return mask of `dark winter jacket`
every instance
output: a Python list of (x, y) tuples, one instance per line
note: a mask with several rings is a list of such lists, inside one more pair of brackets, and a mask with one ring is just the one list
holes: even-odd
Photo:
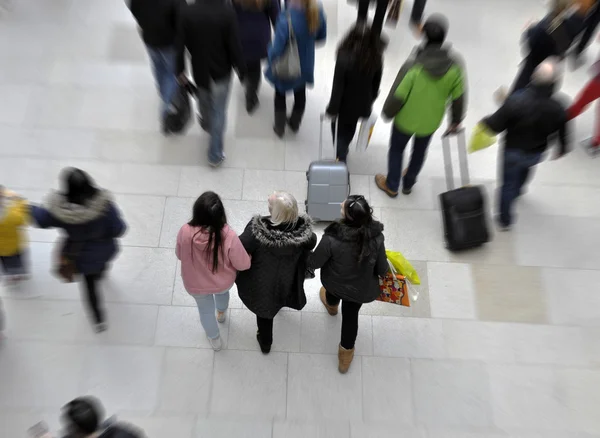
[(257, 61), (266, 58), (268, 46), (271, 41), (272, 26), (274, 27), (278, 16), (280, 12), (279, 0), (262, 0), (262, 3), (257, 4), (257, 0), (234, 0), (234, 7), (236, 12), (239, 28), (239, 32), (243, 50), (243, 56), (246, 61)]
[(383, 225), (375, 221), (370, 225), (371, 239), (369, 243), (370, 255), (359, 264), (358, 256), (359, 229), (345, 224), (343, 220), (330, 224), (325, 230), (324, 235), (316, 249), (309, 259), (309, 267), (316, 269), (321, 269), (321, 281), (326, 290), (341, 299), (359, 303), (368, 303), (376, 299), (380, 295), (379, 278), (385, 276), (389, 268), (385, 251)]
[(509, 96), (502, 106), (493, 114), (482, 121), (493, 131), (497, 133), (505, 131), (504, 144), (506, 149), (518, 149), (531, 153), (540, 153), (546, 150), (548, 143), (548, 138), (558, 134), (561, 154), (566, 153), (568, 148), (567, 122), (568, 118), (566, 107), (552, 95), (553, 91), (551, 87), (541, 87), (530, 84), (528, 87)]
[(232, 69), (236, 69), (241, 78), (244, 76), (246, 68), (242, 53), (237, 21), (234, 9), (227, 0), (196, 0), (194, 3), (184, 5), (180, 14), (176, 44), (177, 63), (176, 70), (177, 76), (185, 71), (185, 48), (190, 53), (194, 80), (197, 86), (204, 89), (209, 89), (211, 81), (220, 81), (230, 79)]
[(128, 5), (130, 10), (142, 32), (142, 37), (146, 45), (156, 48), (160, 48), (173, 46), (176, 34), (178, 9), (186, 0), (129, 0)]
[[(427, 0), (414, 0), (410, 19), (411, 23), (417, 25), (421, 23), (422, 18)], [(365, 1), (369, 2), (371, 6), (376, 5), (379, 7), (387, 7), (392, 0), (348, 0), (348, 3), (357, 4)]]
[(308, 254), (314, 247), (316, 243), (316, 236), (312, 231), (311, 220), (306, 216), (301, 216), (294, 227), (290, 231), (284, 226), (274, 227), (270, 222), (270, 217), (255, 216), (248, 224), (240, 239), (246, 250), (252, 258), (251, 266), (249, 270), (238, 273), (236, 282), (240, 298), (247, 307), (258, 316), (264, 318), (273, 318), (282, 307), (289, 307), (290, 303), (294, 303), (299, 295), (304, 295), (304, 282), (307, 265)]
[[(98, 438), (146, 438), (146, 434), (141, 430), (135, 427), (125, 423), (119, 422), (112, 422), (110, 419), (105, 425), (101, 426), (101, 430), (96, 433), (99, 433)], [(76, 438), (75, 436), (71, 435), (67, 435), (62, 438)]]
[(555, 56), (564, 57), (574, 41), (583, 29), (584, 21), (581, 15), (571, 10), (556, 17), (550, 14), (546, 16), (537, 23), (530, 27), (524, 32), (523, 36), (530, 52), (530, 56), (534, 58), (541, 58), (540, 62), (548, 56), (555, 55)]
[(351, 119), (368, 118), (371, 113), (373, 104), (377, 97), (381, 81), (383, 65), (382, 63), (370, 72), (364, 72), (359, 69), (358, 62), (353, 55), (347, 52), (339, 52), (336, 63), (331, 97), (327, 109), (327, 113), (333, 116), (339, 116), (345, 119)]
[(77, 269), (81, 274), (97, 274), (104, 271), (108, 262), (116, 256), (118, 249), (116, 238), (121, 237), (127, 228), (109, 193), (100, 189), (85, 205), (78, 205), (69, 203), (64, 195), (57, 192), (50, 195), (46, 204), (42, 207), (32, 206), (31, 216), (40, 228), (60, 228), (65, 231), (69, 247), (73, 252)]

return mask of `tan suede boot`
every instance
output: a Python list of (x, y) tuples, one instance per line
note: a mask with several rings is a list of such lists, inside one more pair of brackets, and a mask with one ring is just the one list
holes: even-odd
[(355, 348), (348, 350), (344, 348), (340, 344), (339, 348), (338, 353), (339, 364), (338, 368), (340, 373), (344, 374), (348, 371), (351, 364), (354, 356)]
[(320, 289), (320, 298), (322, 302), (328, 313), (332, 316), (334, 316), (338, 314), (338, 310), (339, 304), (334, 306), (328, 304), (326, 298), (326, 290), (323, 286)]

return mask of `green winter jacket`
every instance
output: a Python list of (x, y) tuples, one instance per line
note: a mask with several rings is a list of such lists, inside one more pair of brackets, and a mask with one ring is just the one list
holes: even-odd
[(393, 118), (397, 129), (407, 134), (414, 134), (418, 136), (426, 136), (434, 133), (441, 125), (446, 109), (447, 104), (451, 101), (452, 109), (452, 124), (458, 124), (463, 120), (466, 106), (466, 77), (462, 62), (458, 59), (456, 54), (451, 54), (449, 49), (439, 45), (433, 45), (417, 49), (401, 68), (386, 100), (383, 109), (383, 117), (389, 120)]

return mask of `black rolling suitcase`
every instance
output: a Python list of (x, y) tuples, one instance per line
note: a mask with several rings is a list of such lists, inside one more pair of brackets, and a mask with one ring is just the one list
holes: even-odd
[(446, 245), (449, 250), (454, 251), (463, 250), (479, 246), (489, 241), (489, 234), (488, 230), (485, 189), (481, 186), (469, 186), (469, 175), (466, 145), (464, 130), (460, 130), (457, 134), (458, 152), (462, 187), (454, 190), (454, 180), (449, 136), (443, 135), (442, 141), (446, 179), (448, 192), (440, 194), (440, 200)]

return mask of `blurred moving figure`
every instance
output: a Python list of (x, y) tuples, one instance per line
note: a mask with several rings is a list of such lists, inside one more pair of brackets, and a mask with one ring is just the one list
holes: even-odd
[(197, 0), (182, 7), (180, 17), (176, 45), (177, 61), (176, 72), (181, 83), (187, 81), (185, 74), (185, 49), (190, 53), (194, 81), (198, 89), (198, 101), (202, 128), (211, 135), (208, 161), (211, 166), (216, 167), (222, 164), (225, 159), (223, 151), (223, 138), (226, 125), (226, 119), (231, 83), (231, 70), (236, 69), (241, 82), (245, 79), (246, 68), (242, 53), (237, 20), (234, 10), (228, 0)]
[[(402, 179), (402, 193), (406, 195), (410, 194), (425, 161), (427, 149), (433, 135), (442, 123), (448, 102), (451, 102), (451, 122), (448, 133), (457, 131), (465, 115), (467, 82), (464, 65), (457, 55), (444, 45), (448, 28), (447, 18), (439, 14), (434, 14), (428, 18), (423, 28), (424, 45), (414, 50), (411, 56), (400, 69), (383, 107), (383, 117), (388, 120), (394, 118), (388, 156), (388, 175), (378, 174), (375, 178), (376, 186), (391, 197), (397, 197)], [(402, 177), (404, 151), (411, 137), (414, 137), (413, 150), (408, 168)]]
[[(357, 24), (367, 24), (368, 10), (371, 5), (376, 5), (376, 9), (372, 24), (372, 29), (374, 33), (381, 34), (387, 10), (391, 0), (349, 0), (349, 3), (358, 3), (358, 11)], [(414, 0), (410, 20), (410, 25), (416, 30), (420, 30), (422, 18), (427, 0)]]
[(201, 323), (214, 350), (219, 351), (222, 347), (219, 328), (217, 322), (221, 323), (225, 322), (230, 296), (229, 291), (235, 282), (237, 271), (250, 269), (250, 258), (234, 230), (229, 227), (224, 207), (220, 198), (216, 193), (208, 191), (202, 194), (196, 201), (193, 207), (192, 218), (189, 222), (181, 227), (177, 237), (176, 254), (181, 263), (181, 274), (186, 291), (195, 299), (199, 311)]
[(144, 432), (133, 426), (125, 423), (112, 421), (111, 420), (105, 421), (104, 409), (101, 404), (97, 399), (88, 396), (76, 398), (64, 406), (62, 412), (62, 421), (66, 434), (63, 438), (143, 438), (146, 436)]
[(338, 351), (339, 364), (338, 368), (341, 373), (347, 373), (353, 359), (358, 331), (358, 316), (362, 304), (372, 302), (380, 295), (379, 278), (385, 276), (389, 268), (384, 244), (383, 225), (373, 219), (372, 209), (362, 195), (352, 195), (341, 205), (342, 219), (331, 224), (325, 230), (324, 235), (309, 260), (310, 268), (321, 269), (321, 281), (323, 285), (320, 291), (320, 298), (328, 313), (333, 316), (337, 315), (340, 302), (342, 302), (342, 319), (341, 340)]
[[(300, 310), (305, 303), (304, 290), (304, 281), (306, 273), (309, 252), (314, 248), (317, 239), (312, 229), (311, 219), (305, 215), (299, 216), (297, 201), (292, 195), (286, 192), (275, 192), (268, 199), (270, 216), (256, 216), (249, 222), (240, 238), (245, 249), (252, 258), (250, 270), (239, 272), (236, 281), (240, 298), (250, 311), (256, 314), (258, 327), (257, 338), (261, 350), (265, 355), (270, 352), (273, 339), (273, 319), (282, 307), (290, 307)], [(304, 297), (304, 303), (300, 303), (299, 296)]]
[(378, 95), (383, 71), (383, 44), (379, 36), (373, 33), (369, 27), (356, 26), (347, 34), (338, 47), (331, 97), (326, 111), (329, 116), (336, 119), (332, 123), (332, 132), (335, 137), (337, 127), (337, 144), (336, 157), (341, 161), (346, 162), (349, 146), (355, 134), (358, 121), (362, 118), (368, 118), (371, 114), (373, 104)]
[[(137, 22), (151, 61), (157, 88), (162, 101), (161, 112), (161, 120), (163, 120), (172, 98), (177, 88), (177, 84), (175, 72), (175, 42), (178, 10), (180, 6), (185, 0), (128, 0), (127, 3), (130, 10)], [(167, 132), (163, 122), (162, 128), (163, 134)]]
[[(588, 82), (578, 95), (574, 103), (568, 108), (568, 116), (570, 120), (573, 119), (579, 115), (593, 102), (600, 98), (600, 61), (597, 61), (592, 67), (593, 78)], [(596, 125), (595, 132), (590, 144), (587, 146), (591, 152), (595, 154), (600, 151), (600, 109), (597, 109), (596, 120)]]
[(61, 180), (63, 191), (51, 193), (43, 207), (31, 206), (31, 214), (34, 222), (41, 228), (60, 228), (67, 234), (59, 249), (59, 265), (65, 260), (73, 264), (74, 274), (81, 274), (85, 284), (86, 300), (94, 322), (96, 331), (101, 332), (107, 329), (106, 319), (101, 295), (98, 286), (109, 264), (117, 254), (119, 249), (116, 239), (122, 236), (126, 229), (126, 225), (122, 219), (119, 211), (114, 203), (112, 195), (108, 191), (96, 187), (87, 173), (77, 168), (68, 168), (62, 171)]
[(242, 43), (243, 53), (247, 69), (247, 75), (245, 83), (246, 109), (249, 114), (253, 113), (259, 103), (258, 91), (262, 76), (261, 61), (267, 57), (268, 46), (271, 41), (271, 27), (274, 27), (280, 12), (279, 0), (234, 0), (233, 4), (236, 11), (240, 32), (240, 38)]
[(592, 37), (600, 21), (600, 5), (598, 0), (574, 0), (577, 5), (579, 5), (579, 14), (585, 17), (583, 24), (583, 31), (579, 40), (573, 52), (574, 63), (576, 67), (584, 63), (585, 61), (583, 53), (589, 45)]
[[(321, 5), (317, 4), (316, 0), (289, 0), (286, 10), (279, 17), (276, 24), (274, 40), (268, 51), (268, 59), (269, 65), (265, 73), (265, 78), (275, 87), (275, 114), (274, 131), (280, 139), (285, 133), (286, 123), (294, 133), (298, 132), (304, 114), (306, 103), (306, 87), (314, 84), (315, 51), (316, 42), (324, 42), (327, 35), (326, 18)], [(273, 73), (272, 63), (283, 55), (288, 45), (290, 34), (290, 22), (296, 39), (301, 67), (301, 75), (296, 80), (286, 80), (278, 77)], [(294, 97), (294, 104), (291, 116), (287, 118), (286, 94), (293, 91)]]
[(24, 228), (27, 224), (29, 220), (29, 209), (25, 200), (19, 197), (14, 193), (0, 186), (0, 276), (3, 275), (11, 282), (22, 280), (27, 275), (28, 271), (25, 258), (25, 252), (27, 243), (24, 234)]
[(540, 162), (548, 144), (548, 138), (558, 133), (560, 148), (555, 158), (561, 158), (568, 150), (567, 115), (566, 108), (553, 96), (558, 85), (559, 73), (556, 59), (548, 59), (537, 66), (533, 73), (531, 83), (523, 90), (512, 94), (496, 112), (482, 121), (489, 129), (497, 133), (505, 132), (502, 171), (502, 185), (500, 191), (498, 222), (501, 230), (508, 231), (514, 221), (512, 210), (513, 203), (525, 190), (525, 186), (531, 176), (531, 169)]

